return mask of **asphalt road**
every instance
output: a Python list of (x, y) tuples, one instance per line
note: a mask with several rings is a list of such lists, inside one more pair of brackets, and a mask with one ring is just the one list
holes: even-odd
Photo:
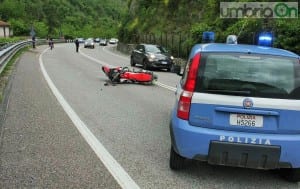
[(21, 57), (10, 83), (7, 102), (5, 118), (1, 126), (0, 169), (0, 188), (150, 188), (160, 189), (205, 188), (300, 188), (299, 183), (290, 183), (280, 178), (275, 171), (264, 171), (207, 165), (207, 163), (193, 162), (184, 170), (176, 172), (170, 170), (168, 164), (170, 145), (169, 127), (170, 111), (174, 102), (174, 88), (179, 80), (179, 76), (163, 71), (156, 71), (158, 78), (158, 83), (152, 86), (129, 84), (122, 84), (114, 86), (104, 86), (107, 79), (101, 70), (101, 64), (107, 64), (113, 66), (129, 66), (129, 57), (112, 50), (112, 46), (104, 47), (97, 46), (93, 49), (80, 48), (80, 53), (75, 53), (75, 44), (57, 44), (53, 50), (44, 50), (47, 46), (42, 46), (33, 51), (29, 51)]
[(45, 47), (38, 47), (38, 49), (27, 52), (18, 61), (16, 69), (10, 81), (5, 102), (2, 108), (6, 111), (4, 119), (1, 124), (0, 169), (0, 188), (101, 188), (120, 188), (118, 184), (112, 176), (106, 170), (106, 169), (87, 143), (83, 139), (50, 90), (42, 75), (38, 59), (40, 54)]

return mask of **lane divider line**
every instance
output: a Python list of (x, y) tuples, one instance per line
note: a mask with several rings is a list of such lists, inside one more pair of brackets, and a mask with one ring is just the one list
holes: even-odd
[[(122, 55), (115, 53), (114, 53), (109, 50), (106, 49), (109, 47), (105, 46), (107, 47), (103, 47), (103, 50), (108, 53), (114, 56), (120, 57), (120, 58), (128, 60), (129, 59), (131, 58), (128, 56)], [(115, 46), (114, 48), (116, 48)]]
[(172, 87), (162, 83), (156, 81), (155, 84), (163, 88), (167, 89), (171, 91), (174, 91), (175, 93), (176, 89), (175, 87)]
[(79, 49), (79, 53), (85, 57), (99, 64), (100, 65), (107, 66), (111, 66), (111, 65), (106, 63), (106, 62), (101, 61), (97, 59), (87, 55), (81, 51)]
[(44, 77), (48, 84), (48, 85), (62, 107), (74, 124), (83, 137), (93, 150), (101, 161), (118, 183), (123, 189), (140, 189), (140, 188), (124, 169), (121, 166), (106, 149), (95, 136), (88, 128), (85, 123), (81, 120), (77, 114), (71, 107), (56, 87), (49, 76), (44, 66), (42, 59), (43, 54), (49, 49), (45, 49), (39, 56), (39, 61), (40, 67)]

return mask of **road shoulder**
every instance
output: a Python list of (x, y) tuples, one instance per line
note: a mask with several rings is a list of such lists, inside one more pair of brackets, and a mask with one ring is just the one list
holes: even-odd
[(15, 69), (6, 88), (4, 102), (2, 105), (2, 118), (0, 128), (1, 133), (0, 144), (0, 188), (120, 188), (114, 179), (108, 172), (95, 154), (81, 136), (61, 107), (52, 93), (43, 77), (39, 66), (38, 59), (40, 54), (45, 47), (41, 46), (34, 50), (30, 50), (22, 55), (18, 61)]

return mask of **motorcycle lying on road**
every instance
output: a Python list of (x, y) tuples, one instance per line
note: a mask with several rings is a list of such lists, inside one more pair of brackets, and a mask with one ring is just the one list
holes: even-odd
[(113, 84), (120, 83), (133, 83), (146, 84), (150, 85), (153, 84), (153, 81), (157, 80), (157, 76), (152, 72), (147, 70), (140, 69), (136, 70), (135, 69), (131, 70), (127, 67), (114, 67), (112, 68), (108, 66), (102, 66), (102, 70), (110, 80)]

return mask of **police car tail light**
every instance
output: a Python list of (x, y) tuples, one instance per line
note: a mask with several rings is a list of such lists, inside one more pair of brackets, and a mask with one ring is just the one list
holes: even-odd
[(190, 109), (193, 93), (195, 89), (196, 82), (199, 64), (200, 64), (200, 60), (201, 56), (200, 53), (197, 53), (191, 61), (190, 65), (187, 68), (187, 76), (186, 81), (183, 87), (184, 90), (183, 91), (180, 96), (178, 104), (177, 115), (177, 117), (182, 118), (180, 119), (188, 120), (189, 116)]
[(189, 116), (191, 101), (191, 97), (192, 99), (193, 92), (187, 91), (183, 91), (181, 95), (178, 103), (177, 116), (179, 118), (186, 120), (188, 120)]
[(200, 53), (199, 53), (195, 55), (187, 69), (187, 76), (186, 81), (183, 87), (184, 90), (192, 92), (194, 91), (197, 77), (198, 69), (200, 63), (200, 59), (201, 57)]

